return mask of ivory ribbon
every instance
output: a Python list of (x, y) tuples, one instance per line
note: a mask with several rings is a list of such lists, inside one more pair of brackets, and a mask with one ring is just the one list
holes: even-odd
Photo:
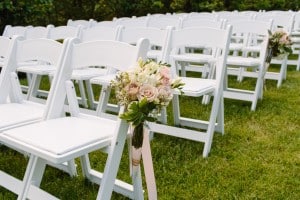
[[(141, 149), (143, 163), (145, 176), (146, 186), (147, 184), (148, 198), (150, 200), (157, 200), (157, 191), (155, 179), (153, 164), (152, 158), (151, 151), (149, 136), (149, 129), (145, 127), (144, 128), (144, 133), (142, 150)], [(139, 151), (138, 149), (132, 148), (131, 141), (130, 144), (130, 174), (132, 175), (136, 174), (138, 169), (139, 169), (139, 165), (135, 166), (132, 165), (132, 155), (138, 152), (131, 152), (134, 151)]]
[(149, 129), (145, 127), (144, 130), (144, 134), (142, 150), (142, 155), (143, 159), (145, 176), (148, 194), (148, 199), (151, 200), (157, 200), (157, 191), (154, 173), (154, 171), (152, 159), (150, 143), (149, 136)]

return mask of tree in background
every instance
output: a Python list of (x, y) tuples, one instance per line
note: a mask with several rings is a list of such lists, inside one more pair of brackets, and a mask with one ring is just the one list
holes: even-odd
[(225, 10), (240, 10), (238, 11), (247, 10), (299, 10), (300, 5), (299, 0), (241, 0), (237, 1), (229, 0), (0, 0), (0, 31), (2, 34), (4, 26), (8, 24), (13, 25), (22, 25), (45, 26), (49, 24), (52, 24), (56, 26), (66, 24), (68, 19), (94, 19), (98, 21), (111, 20), (115, 17), (120, 17), (143, 16), (148, 14), (159, 13), (188, 12), (207, 12)]

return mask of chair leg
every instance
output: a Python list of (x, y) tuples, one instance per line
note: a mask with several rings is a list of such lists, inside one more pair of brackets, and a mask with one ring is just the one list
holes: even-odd
[(282, 62), (280, 69), (279, 76), (277, 84), (277, 88), (279, 88), (281, 86), (282, 82), (282, 81), (286, 79), (287, 63), (287, 58), (285, 58)]
[(180, 114), (179, 99), (179, 95), (174, 95), (173, 98), (172, 102), (173, 110), (174, 124), (176, 125), (180, 125)]
[(240, 67), (239, 69), (239, 73), (237, 77), (237, 81), (240, 82), (242, 82), (244, 77), (243, 75), (245, 70), (245, 68), (244, 67)]
[(134, 199), (144, 199), (143, 190), (142, 182), (141, 171), (140, 167), (139, 165), (139, 169), (138, 169), (136, 174), (132, 176), (132, 180), (134, 189)]
[(224, 99), (222, 95), (220, 102), (220, 108), (218, 110), (217, 124), (216, 131), (222, 134), (223, 136), (225, 132), (224, 125)]
[(113, 139), (111, 146), (109, 150), (108, 156), (105, 167), (104, 171), (103, 176), (97, 197), (97, 200), (109, 200), (111, 197), (112, 192), (119, 167), (124, 146), (127, 135), (128, 125), (126, 122), (122, 122), (120, 126), (122, 126), (121, 127), (117, 129), (121, 131), (124, 133), (119, 133), (117, 134), (117, 138)]
[(263, 70), (261, 66), (258, 72), (258, 75), (256, 85), (253, 96), (252, 100), (251, 111), (255, 111), (257, 103), (259, 97), (262, 93), (263, 87)]
[(83, 176), (90, 180), (91, 180), (91, 173), (90, 175), (91, 167), (90, 162), (88, 154), (84, 155), (80, 157), (80, 161), (82, 169), (82, 172)]
[(88, 107), (87, 103), (86, 98), (87, 100), (84, 87), (84, 84), (82, 80), (79, 80), (78, 82), (80, 94), (81, 96), (82, 104), (85, 108), (89, 108)]
[(91, 109), (94, 109), (95, 105), (94, 104), (94, 96), (92, 88), (92, 86), (89, 80), (85, 80), (85, 84), (87, 93), (90, 106)]
[(217, 94), (218, 93), (217, 91), (213, 101), (211, 114), (209, 120), (209, 122), (206, 134), (206, 140), (204, 144), (203, 157), (207, 157), (210, 151), (212, 143), (214, 133), (215, 129), (216, 119), (217, 121), (217, 116), (219, 112), (219, 109), (221, 109), (221, 101), (222, 95), (220, 94)]
[(32, 155), (31, 154), (27, 167), (24, 178), (23, 183), (23, 187), (20, 194), (18, 196), (18, 200), (26, 200), (31, 184), (39, 187), (41, 182), (42, 178), (46, 165), (46, 161), (36, 156)]
[(101, 116), (101, 114), (106, 112), (109, 99), (111, 90), (111, 88), (106, 86), (103, 86), (101, 90), (98, 104), (96, 111), (96, 115), (99, 116)]
[(298, 60), (296, 70), (299, 71), (300, 69), (300, 51), (299, 49)]
[(47, 165), (49, 165), (58, 169), (67, 173), (72, 177), (78, 176), (77, 175), (76, 165), (74, 160), (75, 159), (71, 160), (65, 163), (59, 164), (54, 164), (50, 162), (47, 162)]
[(167, 111), (165, 107), (163, 107), (161, 111), (160, 122), (164, 124), (167, 124)]
[(29, 100), (30, 100), (31, 97), (36, 97), (37, 91), (39, 87), (41, 80), (41, 76), (36, 74), (33, 74), (31, 78), (27, 92), (26, 99)]

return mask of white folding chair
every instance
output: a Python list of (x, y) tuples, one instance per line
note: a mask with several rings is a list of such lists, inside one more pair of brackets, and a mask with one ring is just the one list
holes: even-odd
[[(20, 181), (2, 172), (2, 177), (5, 177), (7, 182), (14, 185), (14, 192), (18, 194), (18, 199), (34, 198), (39, 199), (57, 199), (39, 188), (47, 161), (58, 164), (80, 157), (83, 171), (87, 178), (98, 184), (101, 183), (97, 199), (110, 199), (113, 189), (133, 199), (143, 199), (143, 192), (141, 186), (141, 177), (140, 172), (137, 177), (133, 177), (134, 187), (134, 192), (129, 184), (119, 181), (115, 181), (128, 129), (128, 124), (123, 120), (114, 120), (81, 113), (80, 112), (73, 84), (71, 81), (72, 70), (78, 68), (102, 64), (106, 66), (113, 66), (120, 69), (134, 65), (139, 57), (145, 58), (149, 43), (147, 40), (143, 39), (138, 42), (136, 47), (125, 43), (114, 41), (98, 41), (81, 43), (76, 39), (70, 39), (68, 47), (65, 56), (59, 66), (58, 72), (53, 81), (53, 88), (50, 92), (44, 117), (44, 121), (37, 123), (5, 131), (0, 135), (0, 142), (11, 147), (17, 147), (29, 153), (30, 159), (26, 171), (23, 182)], [(104, 149), (108, 152), (108, 156), (105, 167), (103, 176), (90, 167), (89, 162), (88, 153), (98, 149)], [(70, 117), (61, 117), (66, 97), (69, 104)]]
[[(48, 95), (48, 91), (43, 91), (39, 90), (40, 83), (43, 76), (47, 76), (49, 79), (50, 85), (51, 83), (53, 74), (55, 73), (56, 67), (56, 66), (51, 63), (43, 62), (42, 62), (38, 60), (34, 62), (24, 63), (25, 62), (21, 63), (17, 69), (18, 72), (22, 72), (28, 74), (30, 78), (28, 78), (29, 83), (28, 84), (27, 99), (40, 100), (40, 98), (35, 98), (38, 96), (46, 97)], [(48, 31), (46, 36), (48, 39), (57, 40), (63, 40), (69, 37), (79, 37), (80, 33), (81, 33), (82, 27), (80, 26), (76, 27), (70, 26), (61, 26), (55, 27), (52, 25), (48, 25), (47, 27)]]
[[(215, 29), (207, 27), (190, 28), (177, 30), (172, 31), (169, 46), (169, 60), (168, 58), (168, 53), (165, 58), (170, 64), (174, 74), (178, 75), (178, 71), (176, 63), (181, 61), (186, 62), (202, 62), (204, 57), (193, 54), (189, 55), (186, 53), (181, 55), (178, 49), (183, 46), (196, 45), (206, 46), (215, 50), (215, 54), (209, 58), (215, 67), (215, 75), (208, 79), (192, 77), (181, 77), (183, 83), (185, 83), (182, 89), (183, 93), (182, 95), (199, 98), (204, 95), (214, 95), (210, 115), (208, 120), (193, 119), (190, 117), (183, 117), (180, 113), (180, 105), (179, 96), (182, 94), (175, 91), (173, 101), (174, 122), (175, 126), (182, 126), (182, 128), (162, 124), (152, 123), (148, 123), (151, 131), (188, 139), (204, 143), (203, 157), (206, 157), (210, 151), (214, 132), (219, 132), (224, 133), (224, 116), (223, 93), (223, 84), (225, 73), (228, 50), (231, 32), (231, 26), (229, 26), (225, 29)], [(183, 127), (197, 128), (197, 130), (188, 129)], [(194, 106), (193, 109), (197, 109)]]
[(296, 12), (295, 13), (295, 20), (294, 27), (291, 33), (291, 39), (293, 43), (292, 46), (294, 56), (295, 55), (297, 55), (297, 60), (290, 60), (288, 61), (288, 65), (292, 64), (296, 65), (296, 70), (299, 71), (300, 69), (300, 11)]
[(241, 50), (242, 54), (236, 54), (228, 56), (227, 61), (227, 65), (231, 71), (229, 74), (233, 74), (233, 67), (238, 67), (237, 73), (239, 73), (240, 67), (252, 69), (252, 71), (242, 70), (242, 76), (251, 77), (256, 79), (256, 83), (254, 88), (248, 89), (238, 89), (228, 86), (227, 81), (227, 75), (226, 78), (226, 83), (224, 89), (224, 98), (234, 99), (246, 101), (251, 101), (251, 110), (253, 111), (256, 109), (257, 101), (262, 98), (263, 92), (263, 83), (265, 72), (265, 60), (267, 52), (267, 48), (269, 36), (268, 31), (268, 26), (270, 26), (270, 21), (266, 22), (254, 20), (242, 20), (233, 22), (233, 32), (240, 34), (244, 37)]
[(52, 40), (46, 39), (41, 39), (23, 40), (19, 37), (16, 37), (10, 46), (8, 50), (7, 57), (0, 76), (0, 114), (1, 118), (0, 123), (0, 131), (4, 130), (28, 123), (30, 123), (41, 120), (42, 118), (45, 106), (39, 103), (34, 102), (25, 100), (19, 86), (18, 78), (15, 72), (17, 68), (18, 63), (31, 60), (38, 59), (56, 64), (57, 64), (62, 51), (62, 44)]
[[(21, 89), (16, 72), (17, 67), (19, 62), (29, 61), (34, 59), (38, 59), (56, 64), (57, 64), (62, 53), (62, 44), (52, 40), (46, 39), (41, 39), (23, 40), (20, 35), (11, 41), (2, 71), (0, 75), (0, 133), (6, 130), (40, 121), (45, 113), (45, 105), (35, 102), (29, 101), (24, 99), (22, 94)], [(73, 162), (69, 162), (69, 165), (55, 166), (73, 175), (76, 175), (76, 169)], [(0, 178), (0, 180), (5, 182), (5, 179)], [(20, 149), (16, 147), (16, 151)]]

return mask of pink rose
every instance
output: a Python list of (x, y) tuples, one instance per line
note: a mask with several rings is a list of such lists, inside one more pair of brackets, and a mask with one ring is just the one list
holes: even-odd
[(170, 78), (170, 71), (169, 67), (163, 67), (160, 69), (160, 73), (163, 78), (171, 79)]
[(156, 88), (151, 85), (147, 84), (146, 85), (142, 85), (139, 90), (138, 97), (139, 100), (142, 100), (140, 99), (146, 98), (148, 102), (152, 102), (157, 98), (158, 92), (157, 88)]
[(280, 43), (285, 44), (289, 44), (290, 43), (289, 38), (287, 34), (284, 34), (280, 39)]
[(129, 84), (125, 87), (125, 91), (126, 91), (130, 100), (135, 100), (137, 99), (137, 95), (139, 91), (139, 86), (135, 83), (131, 83)]

